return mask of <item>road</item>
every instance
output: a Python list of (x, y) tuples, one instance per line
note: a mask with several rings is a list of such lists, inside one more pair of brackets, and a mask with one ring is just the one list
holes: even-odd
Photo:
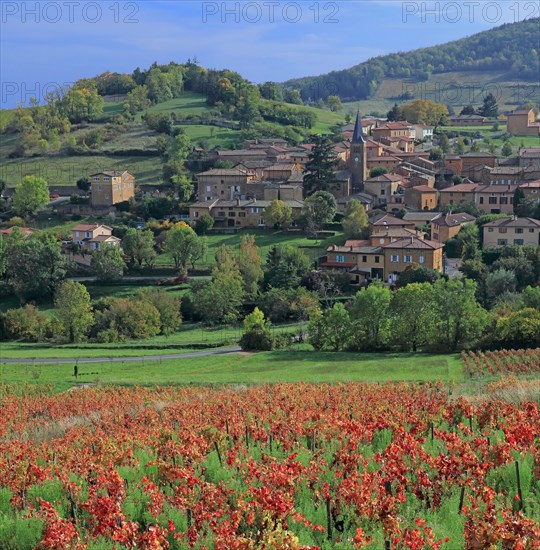
[(223, 348), (180, 354), (167, 354), (140, 356), (116, 357), (58, 358), (28, 359), (28, 358), (0, 359), (0, 364), (16, 364), (29, 363), (39, 365), (55, 364), (92, 363), (119, 363), (132, 362), (153, 361), (175, 359), (180, 359), (236, 353), (242, 351), (238, 345), (233, 347)]

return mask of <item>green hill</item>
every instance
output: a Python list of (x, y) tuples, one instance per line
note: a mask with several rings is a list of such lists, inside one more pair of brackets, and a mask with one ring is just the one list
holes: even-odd
[[(116, 130), (114, 126), (116, 118), (124, 113), (125, 94), (114, 101), (104, 102), (102, 114), (94, 121), (73, 125), (68, 137), (81, 144), (93, 131), (99, 130), (106, 136), (101, 144), (86, 148), (79, 146), (76, 152), (66, 146), (67, 136), (59, 150), (43, 152), (37, 145), (22, 155), (15, 155), (21, 135), (10, 127), (16, 116), (16, 110), (0, 110), (0, 177), (10, 186), (15, 186), (25, 175), (43, 175), (51, 185), (74, 185), (77, 179), (97, 171), (108, 169), (128, 169), (134, 173), (139, 184), (160, 184), (162, 180), (162, 169), (165, 161), (159, 153), (159, 140), (164, 135), (150, 129), (143, 121), (143, 112), (138, 113)], [(152, 105), (144, 112), (172, 115), (175, 127), (182, 129), (194, 145), (202, 145), (207, 149), (233, 149), (241, 146), (245, 133), (234, 120), (219, 116), (219, 121), (214, 125), (211, 120), (216, 117), (215, 108), (208, 104), (206, 95), (192, 91), (183, 91), (178, 97)], [(334, 113), (323, 109), (282, 103), (293, 111), (304, 109), (313, 114), (315, 122), (309, 132), (328, 133), (331, 127), (344, 121), (344, 114)], [(264, 132), (279, 136), (288, 126), (283, 124), (264, 122)], [(219, 122), (229, 124), (232, 128), (219, 126)]]
[[(282, 85), (286, 88), (299, 89), (303, 100), (325, 98), (329, 95), (336, 94), (344, 101), (370, 100), (375, 101), (394, 101), (409, 90), (409, 98), (425, 98), (462, 106), (478, 100), (468, 98), (468, 90), (474, 86), (480, 89), (475, 92), (477, 97), (485, 84), (489, 86), (485, 92), (500, 89), (501, 103), (508, 106), (534, 101), (539, 102), (538, 82), (540, 71), (540, 60), (538, 46), (538, 32), (540, 17), (506, 25), (441, 45), (377, 57), (347, 69), (322, 75), (289, 80)], [(444, 89), (439, 92), (437, 86), (449, 84), (462, 90)], [(389, 103), (379, 103), (380, 107), (385, 108)], [(518, 82), (522, 89), (515, 87)]]

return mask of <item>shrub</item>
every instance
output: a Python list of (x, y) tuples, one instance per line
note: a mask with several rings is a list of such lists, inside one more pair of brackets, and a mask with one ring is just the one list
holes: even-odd
[(37, 342), (43, 340), (45, 335), (49, 319), (39, 312), (37, 308), (30, 303), (21, 308), (8, 310), (4, 315), (4, 328), (6, 339), (21, 340), (32, 342)]

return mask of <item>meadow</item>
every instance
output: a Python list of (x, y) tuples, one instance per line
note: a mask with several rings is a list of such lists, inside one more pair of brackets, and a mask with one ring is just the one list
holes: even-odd
[[(73, 363), (46, 365), (33, 364), (30, 359), (22, 359), (20, 364), (0, 364), (0, 381), (9, 384), (15, 383), (52, 384), (57, 391), (65, 390), (80, 383), (135, 385), (220, 384), (251, 384), (297, 382), (330, 383), (355, 381), (360, 382), (406, 381), (452, 381), (459, 382), (465, 380), (462, 362), (458, 355), (338, 353), (297, 350), (250, 353), (233, 353), (155, 361), (128, 361), (129, 354), (144, 355), (144, 351), (135, 347), (127, 346), (123, 348), (113, 347), (100, 363), (79, 364), (79, 379), (73, 377)], [(87, 352), (80, 348), (80, 357), (99, 357), (97, 349)], [(106, 361), (105, 357), (125, 357), (124, 363)], [(69, 355), (41, 353), (37, 357), (68, 357)], [(192, 351), (187, 349), (176, 349), (175, 354)], [(147, 351), (149, 355), (156, 354), (156, 349)], [(167, 347), (161, 353), (171, 353)], [(212, 341), (210, 337), (207, 343), (210, 348)], [(18, 353), (10, 353), (18, 358)]]

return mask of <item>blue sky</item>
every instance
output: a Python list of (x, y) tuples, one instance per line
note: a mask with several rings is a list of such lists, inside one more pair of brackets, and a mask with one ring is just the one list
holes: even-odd
[(290, 1), (267, 0), (219, 1), (161, 0), (110, 1), (62, 0), (1, 1), (0, 56), (1, 108), (12, 108), (20, 101), (27, 102), (32, 95), (43, 97), (48, 89), (107, 71), (130, 72), (139, 65), (142, 69), (153, 63), (182, 62), (195, 55), (202, 65), (212, 68), (227, 68), (238, 71), (253, 82), (278, 81), (350, 67), (374, 56), (443, 43), (503, 24), (538, 15), (535, 3), (485, 0), (431, 1), (355, 0), (331, 2), (326, 0)]

